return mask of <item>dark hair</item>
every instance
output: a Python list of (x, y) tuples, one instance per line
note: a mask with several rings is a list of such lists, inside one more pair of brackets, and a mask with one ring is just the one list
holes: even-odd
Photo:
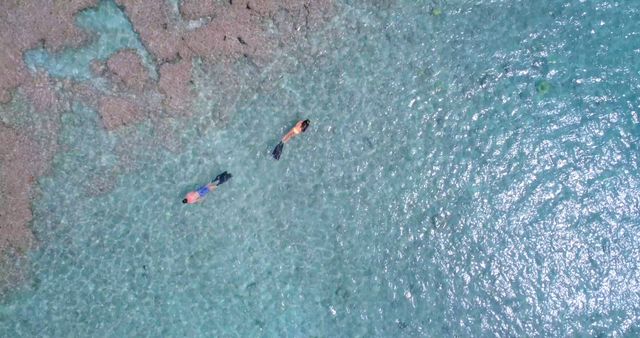
[(306, 130), (308, 127), (310, 123), (310, 120), (307, 119), (303, 121), (301, 125), (302, 132), (306, 131)]
[(188, 201), (186, 198), (182, 200), (182, 203), (187, 203)]

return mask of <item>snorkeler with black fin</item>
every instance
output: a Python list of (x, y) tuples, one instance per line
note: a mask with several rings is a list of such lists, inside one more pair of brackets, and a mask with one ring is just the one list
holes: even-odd
[(216, 176), (212, 181), (212, 183), (214, 183), (218, 186), (222, 184), (231, 178), (233, 176), (226, 171)]
[(284, 144), (286, 143), (295, 136), (302, 133), (306, 131), (311, 121), (307, 119), (302, 121), (297, 122), (295, 126), (284, 136), (275, 148), (272, 153), (273, 157), (278, 161), (283, 150)]
[(280, 157), (284, 146), (284, 144), (281, 140), (274, 149), (272, 153), (273, 155), (276, 160), (279, 160)]
[(214, 178), (212, 182), (199, 188), (195, 191), (189, 192), (182, 201), (183, 203), (187, 204), (191, 204), (199, 202), (210, 192), (213, 191), (220, 185), (232, 178), (232, 175), (225, 171)]

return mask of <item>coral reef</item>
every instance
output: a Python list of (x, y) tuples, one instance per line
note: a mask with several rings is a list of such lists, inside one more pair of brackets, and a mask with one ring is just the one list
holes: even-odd
[(186, 111), (187, 105), (189, 103), (192, 96), (190, 93), (191, 71), (192, 65), (190, 61), (182, 60), (176, 63), (165, 63), (160, 68), (160, 74), (159, 89), (165, 96), (165, 104), (170, 110), (174, 110), (182, 112)]
[(10, 102), (11, 96), (11, 91), (25, 82), (28, 76), (28, 72), (22, 58), (23, 53), (27, 50), (41, 45), (50, 50), (59, 50), (67, 46), (76, 46), (80, 44), (86, 39), (86, 35), (74, 25), (74, 14), (83, 9), (97, 4), (97, 0), (79, 0), (57, 1), (52, 0), (34, 1), (7, 0), (0, 2), (0, 43), (3, 47), (3, 53), (0, 54), (0, 103)]
[(21, 282), (25, 277), (25, 270), (23, 265), (19, 264), (28, 250), (32, 248), (35, 242), (35, 238), (28, 225), (32, 218), (31, 207), (31, 199), (34, 195), (33, 187), (36, 178), (44, 172), (50, 159), (41, 151), (39, 145), (24, 133), (20, 133), (0, 122), (0, 261), (0, 293)]
[(180, 13), (184, 19), (189, 20), (194, 20), (211, 17), (215, 16), (216, 4), (217, 0), (185, 0), (180, 2)]
[(131, 21), (148, 51), (156, 57), (158, 64), (176, 59), (178, 52), (184, 49), (184, 43), (180, 36), (180, 31), (176, 28), (178, 21), (171, 14), (171, 10), (167, 1), (155, 1), (145, 2), (134, 0), (117, 0), (118, 5), (123, 6), (127, 15)]
[(142, 108), (134, 102), (125, 98), (112, 96), (104, 96), (99, 99), (99, 105), (98, 109), (103, 123), (106, 129), (111, 130), (121, 126), (126, 126), (126, 125), (141, 121), (144, 117)]
[[(231, 62), (240, 58), (246, 58), (258, 66), (267, 64), (271, 61), (276, 50), (289, 43), (296, 37), (316, 28), (328, 18), (334, 6), (330, 0), (308, 1), (231, 1), (227, 2), (198, 0), (185, 0), (181, 2), (179, 13), (173, 13), (167, 2), (161, 1), (150, 4), (132, 0), (117, 0), (131, 20), (143, 43), (156, 60), (160, 67), (160, 91), (167, 95), (165, 102), (169, 109), (180, 110), (189, 104), (190, 80), (185, 78), (187, 69), (195, 57), (211, 63)], [(200, 19), (205, 21), (194, 28), (182, 19), (191, 20)]]
[(133, 50), (121, 50), (110, 57), (106, 64), (107, 68), (114, 76), (114, 80), (125, 85), (126, 89), (136, 92), (142, 92), (145, 86), (150, 80), (149, 75), (139, 55)]
[(50, 115), (41, 120), (46, 122), (51, 134), (41, 140), (34, 139), (34, 124), (27, 124), (19, 130), (0, 121), (0, 276), (0, 291), (4, 291), (24, 278), (25, 269), (24, 264), (20, 264), (25, 258), (24, 254), (35, 244), (35, 238), (28, 225), (32, 218), (31, 208), (31, 199), (36, 195), (34, 189), (37, 178), (45, 172), (53, 156), (58, 125), (55, 121), (60, 107), (59, 100), (52, 82), (45, 72), (30, 73), (23, 61), (23, 52), (40, 45), (52, 51), (59, 51), (63, 48), (78, 46), (86, 40), (86, 35), (74, 25), (74, 14), (83, 9), (97, 4), (97, 0), (43, 1), (28, 1), (9, 0), (0, 2), (0, 43), (3, 47), (3, 53), (0, 53), (0, 103), (9, 104), (18, 86), (25, 98), (29, 100), (35, 111), (27, 109), (18, 113), (28, 116), (37, 113)]
[(2, 218), (2, 222), (0, 234), (0, 250), (4, 251), (11, 248), (24, 253), (33, 243), (33, 237), (26, 225), (30, 221), (32, 216), (29, 209), (30, 205), (31, 189), (24, 187), (29, 187), (44, 170), (44, 161), (38, 153), (38, 148), (36, 143), (26, 136), (5, 125), (0, 124), (0, 163), (3, 178), (0, 185), (2, 200), (0, 207)]
[(55, 91), (53, 82), (46, 73), (41, 72), (37, 72), (33, 74), (28, 74), (23, 84), (22, 89), (29, 100), (33, 105), (37, 112), (42, 113), (54, 110), (58, 110), (59, 106), (59, 101)]

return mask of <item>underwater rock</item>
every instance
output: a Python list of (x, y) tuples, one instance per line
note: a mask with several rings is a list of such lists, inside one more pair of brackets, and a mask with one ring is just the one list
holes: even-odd
[[(171, 9), (167, 1), (149, 1), (127, 0), (116, 0), (117, 4), (124, 7), (125, 12), (133, 25), (135, 31), (139, 34), (140, 38), (147, 49), (156, 59), (159, 64), (166, 62), (173, 61), (178, 57), (178, 53), (184, 49), (184, 44), (181, 38), (182, 34), (179, 22), (172, 13)], [(187, 55), (181, 55), (182, 58)]]
[(12, 262), (23, 257), (35, 243), (35, 238), (28, 225), (32, 218), (31, 205), (31, 198), (35, 195), (33, 189), (35, 179), (45, 171), (47, 160), (40, 150), (38, 144), (32, 140), (28, 136), (0, 123), (0, 271), (4, 278), (0, 278), (0, 291), (10, 288), (16, 283), (20, 282), (22, 273), (19, 267), (13, 266)]
[(540, 95), (544, 95), (548, 93), (551, 89), (551, 87), (550, 83), (545, 80), (541, 80), (536, 83), (536, 90)]
[(50, 111), (56, 111), (59, 107), (59, 101), (58, 96), (55, 90), (53, 80), (44, 72), (36, 72), (27, 76), (25, 80), (26, 80), (22, 88), (26, 96), (33, 105), (36, 111), (42, 113)]
[(67, 46), (77, 46), (86, 41), (87, 35), (75, 26), (74, 15), (82, 9), (96, 5), (98, 0), (80, 0), (58, 1), (51, 0), (33, 1), (6, 0), (0, 2), (0, 43), (3, 47), (3, 53), (0, 54), (0, 103), (5, 103), (11, 101), (11, 91), (27, 80), (28, 72), (24, 63), (22, 56), (25, 51), (40, 45), (51, 51), (58, 51)]
[(37, 161), (37, 144), (24, 135), (5, 125), (0, 123), (0, 162), (2, 178), (0, 186), (2, 202), (0, 206), (1, 213), (0, 217), (2, 226), (0, 228), (0, 251), (6, 251), (9, 247), (24, 251), (30, 247), (33, 241), (33, 236), (26, 225), (31, 219), (30, 203), (29, 199), (30, 189), (24, 189), (23, 186), (30, 186), (34, 177), (44, 171), (44, 166), (41, 161)]
[(127, 49), (125, 50), (121, 50), (111, 56), (107, 62), (107, 67), (117, 80), (125, 84), (128, 89), (139, 92), (142, 92), (149, 79), (149, 75), (144, 65), (143, 65), (141, 57), (132, 49)]
[(189, 20), (195, 20), (203, 18), (208, 17), (214, 16), (216, 8), (214, 4), (214, 0), (182, 0), (180, 3), (180, 13), (184, 19)]
[[(333, 9), (333, 0), (307, 1), (240, 1), (227, 2), (198, 0), (182, 1), (178, 13), (174, 13), (166, 1), (146, 2), (131, 0), (117, 0), (118, 5), (123, 6), (142, 42), (154, 57), (160, 68), (160, 77), (159, 90), (167, 96), (164, 102), (168, 110), (187, 110), (192, 98), (190, 94), (191, 88), (190, 78), (185, 77), (195, 56), (206, 62), (227, 62), (249, 57), (255, 64), (267, 64), (276, 49), (289, 45), (294, 42), (293, 38), (315, 28), (328, 19)], [(207, 17), (212, 19), (198, 27), (191, 27), (182, 18), (189, 20)], [(272, 22), (278, 32), (271, 32), (266, 22)], [(173, 80), (172, 76), (180, 76)]]
[[(225, 17), (217, 19), (206, 25), (188, 33), (185, 36), (186, 43), (195, 54), (202, 57), (210, 61), (220, 61), (227, 58), (237, 58), (245, 54), (252, 55), (266, 43), (258, 30), (247, 22), (249, 15), (236, 17)], [(239, 41), (245, 41), (244, 44)]]
[[(51, 161), (58, 147), (59, 115), (62, 105), (55, 88), (55, 83), (44, 73), (38, 72), (25, 77), (25, 82), (11, 104), (1, 107), (3, 115), (7, 120), (0, 123), (0, 277), (0, 294), (24, 282), (28, 277), (29, 264), (27, 254), (37, 242), (29, 226), (32, 218), (31, 200), (37, 196), (37, 180), (50, 166)], [(32, 122), (38, 119), (38, 123)]]
[(182, 60), (175, 63), (165, 63), (160, 68), (160, 72), (159, 89), (161, 93), (165, 95), (164, 104), (169, 109), (183, 114), (187, 113), (192, 98), (191, 89), (191, 74), (192, 64), (190, 60)]
[(143, 110), (135, 103), (125, 98), (110, 96), (105, 96), (99, 99), (99, 106), (98, 110), (103, 123), (107, 130), (112, 130), (116, 128), (141, 121), (145, 115)]
[(106, 69), (106, 64), (100, 60), (92, 60), (90, 64), (90, 68), (92, 73), (97, 76), (101, 76), (105, 75), (107, 68)]

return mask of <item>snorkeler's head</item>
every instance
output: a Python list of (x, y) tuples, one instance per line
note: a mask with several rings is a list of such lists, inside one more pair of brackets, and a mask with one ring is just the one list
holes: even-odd
[(183, 201), (181, 202), (186, 204), (188, 201), (186, 198), (182, 200)]
[(305, 132), (308, 127), (310, 123), (310, 120), (307, 119), (302, 122), (301, 127), (302, 132)]

